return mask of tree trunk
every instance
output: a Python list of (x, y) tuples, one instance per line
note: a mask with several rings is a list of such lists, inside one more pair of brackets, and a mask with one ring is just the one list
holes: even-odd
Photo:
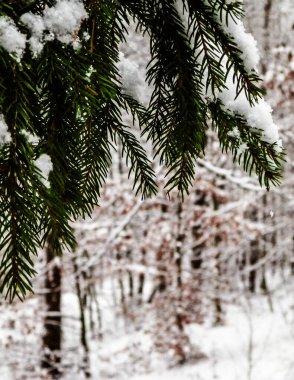
[(72, 258), (73, 267), (75, 276), (75, 286), (79, 304), (80, 316), (80, 322), (81, 326), (80, 337), (81, 344), (84, 350), (84, 354), (82, 360), (82, 369), (86, 377), (88, 378), (91, 376), (90, 372), (89, 355), (89, 351), (87, 339), (87, 329), (84, 309), (86, 304), (85, 299), (86, 294), (82, 294), (84, 293), (81, 287), (80, 281), (79, 270), (77, 262), (77, 258), (76, 256)]
[[(216, 326), (223, 325), (224, 321), (223, 314), (224, 314), (222, 305), (221, 296), (221, 292), (222, 292), (220, 284), (222, 283), (223, 273), (221, 266), (221, 250), (219, 247), (223, 239), (221, 234), (216, 234), (214, 238), (214, 244), (216, 248), (216, 254), (215, 258), (216, 262), (216, 269), (217, 277), (215, 291), (215, 300), (214, 298), (215, 314), (214, 325)], [(220, 203), (218, 198), (214, 193), (212, 197), (213, 207), (214, 211), (218, 210), (220, 206)], [(220, 189), (223, 189), (223, 186), (219, 186)], [(222, 227), (219, 224), (218, 228)]]
[[(141, 303), (143, 298), (144, 287), (145, 283), (145, 274), (143, 271), (139, 273), (138, 286), (138, 290), (137, 292), (139, 296), (139, 303)], [(146, 265), (146, 261), (145, 258), (146, 252), (144, 247), (141, 252), (142, 252), (141, 265), (144, 266)]]
[(272, 7), (272, 0), (266, 0), (264, 6), (264, 23), (263, 27), (264, 35), (264, 42), (263, 53), (264, 55), (261, 64), (261, 71), (263, 75), (265, 75), (268, 67), (268, 61), (270, 56), (271, 42), (270, 36), (269, 33), (270, 22)]
[(42, 368), (47, 369), (49, 376), (53, 379), (59, 379), (61, 376), (60, 364), (61, 358), (60, 352), (61, 348), (62, 333), (61, 324), (61, 288), (62, 274), (60, 264), (56, 256), (53, 248), (51, 239), (49, 237), (46, 250), (46, 259), (47, 269), (45, 281), (45, 286), (46, 292), (45, 296), (46, 312), (44, 323), (44, 328), (45, 332), (43, 336), (43, 346), (44, 352), (41, 364)]

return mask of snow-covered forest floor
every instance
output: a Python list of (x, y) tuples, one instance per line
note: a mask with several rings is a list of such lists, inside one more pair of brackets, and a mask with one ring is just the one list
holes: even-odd
[[(100, 301), (103, 312), (103, 329), (102, 336), (93, 336), (89, 340), (92, 379), (174, 380), (292, 380), (294, 376), (294, 300), (293, 292), (294, 283), (287, 272), (285, 276), (286, 280), (272, 278), (276, 290), (272, 292), (270, 298), (264, 295), (240, 295), (234, 303), (229, 302), (224, 308), (225, 320), (222, 326), (213, 326), (209, 317), (204, 324), (193, 323), (186, 326), (186, 332), (190, 339), (190, 343), (201, 350), (200, 358), (192, 358), (183, 365), (176, 364), (173, 360), (173, 353), (168, 351), (161, 355), (153, 349), (152, 322), (141, 315), (138, 322), (117, 317), (114, 312), (116, 308), (110, 293), (111, 285), (100, 293)], [(42, 330), (41, 324), (42, 316), (36, 299), (27, 300), (24, 304), (2, 307), (0, 320), (1, 330), (0, 339), (1, 343), (0, 380), (24, 379), (39, 379), (44, 378), (38, 364), (40, 346), (39, 335)], [(65, 373), (64, 380), (81, 380), (86, 378), (81, 369), (81, 351), (79, 340), (79, 312), (76, 294), (68, 292), (63, 297), (64, 340), (63, 355)]]
[[(278, 280), (277, 285), (277, 290), (272, 292), (271, 301), (263, 295), (250, 296), (246, 298), (243, 294), (232, 304), (225, 305), (225, 321), (223, 326), (213, 327), (209, 320), (202, 325), (198, 324), (191, 324), (187, 326), (187, 334), (190, 338), (192, 344), (200, 348), (204, 358), (192, 359), (184, 365), (178, 365), (172, 362), (172, 353), (166, 352), (163, 356), (154, 351), (148, 323), (145, 319), (143, 326), (133, 327), (131, 322), (116, 321), (110, 317), (104, 322), (109, 329), (109, 334), (99, 344), (91, 341), (91, 358), (93, 379), (170, 380), (292, 380), (294, 376), (294, 299), (293, 292), (294, 282), (283, 283)], [(66, 301), (73, 306), (75, 300), (69, 293)], [(67, 379), (75, 379), (74, 374), (69, 373)]]
[[(62, 264), (62, 371), (64, 380), (86, 380), (88, 372), (96, 380), (294, 380), (294, 277), (293, 263), (294, 243), (293, 120), (291, 116), (294, 110), (294, 43), (275, 41), (272, 30), (270, 35), (272, 49), (264, 78), (268, 93), (268, 99), (274, 110), (275, 121), (279, 124), (288, 155), (282, 187), (269, 194), (256, 189), (256, 180), (247, 180), (240, 169), (232, 165), (226, 156), (216, 152), (219, 148), (211, 135), (211, 152), (199, 163), (198, 176), (191, 194), (181, 206), (173, 193), (170, 202), (162, 189), (156, 198), (142, 202), (132, 195), (126, 172), (120, 161), (116, 162), (101, 200), (101, 208), (97, 209), (92, 218), (74, 225), (79, 244), (76, 252), (66, 253), (57, 265)], [(44, 253), (40, 252), (38, 265), (39, 273), (35, 281), (36, 294), (29, 297), (22, 303), (17, 300), (10, 304), (0, 300), (0, 380), (26, 380), (49, 379), (41, 368), (43, 323), (45, 315), (43, 282), (46, 269)], [(143, 102), (151, 95), (142, 82), (149, 43), (132, 31), (126, 45), (121, 48), (125, 58), (140, 65), (123, 65), (120, 70), (131, 70), (127, 75), (134, 81), (129, 84)], [(81, 285), (85, 297), (86, 345), (81, 343), (81, 318), (76, 283)], [(260, 23), (254, 9), (249, 17), (249, 28), (259, 31)], [(175, 259), (172, 248), (181, 246), (181, 266)], [(177, 286), (180, 273), (183, 286)], [(159, 168), (159, 185), (163, 176)], [(284, 4), (291, 10), (289, 1)]]

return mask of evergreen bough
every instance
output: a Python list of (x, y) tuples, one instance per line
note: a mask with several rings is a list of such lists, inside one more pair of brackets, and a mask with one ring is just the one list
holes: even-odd
[[(246, 171), (257, 173), (260, 183), (268, 188), (279, 183), (283, 151), (262, 139), (260, 130), (252, 128), (241, 114), (227, 110), (215, 93), (225, 88), (228, 75), (232, 72), (236, 85), (236, 95), (244, 92), (249, 103), (253, 106), (263, 94), (257, 73), (246, 69), (241, 52), (232, 36), (221, 27), (221, 22), (227, 22), (228, 18), (239, 19), (243, 17), (242, 3), (238, 1), (212, 0), (182, 0), (179, 7), (189, 16), (186, 24), (173, 0), (83, 0), (88, 16), (82, 22), (77, 35), (89, 34), (89, 39), (81, 38), (81, 48), (76, 49), (55, 39), (49, 40), (36, 58), (27, 47), (21, 61), (0, 46), (0, 112), (3, 116), (12, 140), (0, 145), (0, 241), (1, 263), (0, 269), (1, 289), (11, 301), (16, 296), (22, 299), (28, 291), (32, 291), (31, 279), (35, 273), (34, 260), (37, 250), (49, 241), (57, 255), (76, 246), (70, 222), (81, 216), (90, 215), (99, 198), (101, 188), (107, 176), (111, 161), (111, 147), (121, 140), (123, 154), (134, 175), (134, 188), (145, 198), (156, 193), (155, 177), (143, 147), (133, 134), (131, 128), (122, 122), (122, 112), (130, 112), (138, 121), (143, 135), (152, 142), (161, 163), (169, 168), (168, 190), (177, 188), (182, 197), (187, 192), (194, 178), (196, 159), (205, 153), (206, 133), (210, 124), (216, 130), (223, 150), (232, 153), (235, 161), (242, 163)], [(147, 82), (154, 87), (150, 103), (146, 109), (133, 97), (124, 92), (117, 66), (119, 59), (119, 45), (127, 36), (127, 25), (131, 19), (136, 22), (138, 31), (149, 36), (151, 57), (147, 71)], [(10, 17), (22, 33), (31, 33), (19, 19), (26, 11), (42, 15), (45, 6), (54, 6), (55, 0), (7, 0), (0, 3), (0, 17)], [(46, 186), (36, 162), (42, 153), (50, 156), (53, 166), (49, 176), (50, 186)], [(206, 97), (202, 95), (208, 87), (214, 96)], [(28, 138), (28, 134), (38, 136), (36, 143)], [(246, 142), (246, 149), (239, 149)]]

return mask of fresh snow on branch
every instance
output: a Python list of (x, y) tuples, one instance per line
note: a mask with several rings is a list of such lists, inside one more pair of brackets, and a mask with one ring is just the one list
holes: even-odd
[(41, 171), (43, 178), (43, 182), (46, 187), (49, 187), (50, 185), (48, 180), (49, 174), (53, 169), (52, 161), (51, 160), (50, 156), (46, 154), (42, 154), (35, 162), (36, 167)]
[(143, 89), (145, 84), (144, 79), (141, 74), (138, 64), (134, 61), (133, 61), (128, 58), (127, 59), (121, 51), (118, 59), (120, 59), (117, 66), (121, 77), (122, 85), (123, 89), (127, 94), (132, 96), (138, 100), (141, 100), (144, 95), (142, 93), (142, 87)]
[(251, 107), (243, 91), (236, 99), (236, 83), (233, 82), (232, 74), (229, 74), (227, 80), (227, 88), (219, 93), (218, 97), (223, 103), (225, 108), (229, 111), (235, 112), (243, 116), (251, 127), (262, 131), (261, 139), (270, 144), (277, 143), (276, 148), (279, 152), (282, 147), (282, 143), (279, 137), (278, 126), (274, 122), (272, 116), (272, 110), (269, 104), (263, 99), (261, 99)]
[(242, 188), (252, 191), (262, 192), (262, 190), (258, 184), (254, 184), (251, 177), (238, 177), (233, 175), (231, 170), (226, 169), (218, 167), (214, 165), (210, 162), (199, 158), (198, 160), (197, 158), (197, 163), (201, 166), (205, 168), (216, 175), (224, 178)]
[(32, 144), (38, 144), (40, 140), (39, 137), (25, 130), (23, 130), (21, 131), (23, 135), (27, 138), (28, 142)]
[(27, 36), (19, 31), (13, 20), (7, 17), (0, 17), (0, 46), (14, 55), (17, 60), (20, 61), (26, 48), (26, 43), (29, 43), (31, 51), (35, 57), (42, 51), (45, 42), (55, 38), (61, 42), (67, 44), (72, 44), (75, 49), (79, 47), (77, 35), (83, 20), (87, 18), (87, 13), (81, 0), (58, 0), (53, 7), (46, 6), (42, 16), (29, 12), (22, 15), (20, 21), (31, 31), (31, 36), (27, 41)]
[[(262, 98), (255, 104), (253, 106), (249, 104), (244, 92), (241, 92), (236, 99), (237, 87), (236, 81), (233, 75), (230, 71), (226, 81), (227, 89), (220, 92), (219, 96), (227, 110), (235, 112), (243, 116), (251, 127), (262, 131), (261, 139), (270, 144), (277, 143), (276, 147), (277, 151), (280, 151), (282, 147), (282, 143), (279, 137), (278, 128), (274, 122), (272, 116), (272, 110), (268, 103)], [(223, 28), (227, 32), (233, 37), (241, 52), (241, 56), (248, 72), (253, 70), (257, 70), (260, 58), (258, 50), (257, 43), (252, 34), (246, 32), (242, 21), (233, 19), (232, 17), (228, 17), (222, 24)]]
[(7, 17), (0, 17), (0, 46), (10, 53), (14, 55), (18, 62), (22, 58), (24, 51), (26, 47), (26, 36), (19, 31), (15, 24), (13, 20)]
[(251, 33), (246, 33), (244, 25), (241, 20), (234, 20), (230, 17), (227, 17), (228, 25), (224, 21), (222, 25), (224, 30), (233, 37), (236, 43), (242, 52), (241, 55), (246, 68), (249, 72), (252, 70), (257, 70), (260, 58), (258, 49), (257, 42)]
[(2, 144), (9, 143), (11, 140), (11, 136), (8, 130), (8, 127), (4, 119), (4, 117), (1, 113), (0, 116), (0, 144)]
[[(237, 84), (232, 71), (227, 76), (225, 84), (227, 88), (217, 93), (215, 90), (215, 95), (222, 101), (226, 110), (238, 113), (245, 118), (248, 124), (252, 127), (262, 131), (261, 139), (270, 144), (276, 143), (276, 148), (279, 152), (282, 147), (282, 143), (279, 137), (278, 128), (274, 122), (272, 116), (272, 109), (264, 99), (260, 99), (253, 107), (249, 102), (244, 92), (241, 92), (236, 99), (237, 89)], [(241, 53), (241, 57), (248, 72), (253, 70), (257, 70), (260, 58), (256, 40), (251, 34), (246, 32), (242, 21), (229, 17), (221, 19), (220, 14), (218, 18), (223, 30), (232, 37), (239, 48)], [(189, 24), (188, 13), (184, 11), (182, 1), (177, 1), (176, 8), (187, 29)], [(214, 95), (209, 85), (207, 89), (204, 85), (206, 89), (205, 97), (214, 100)], [(223, 71), (226, 72), (226, 59), (222, 59), (222, 63)], [(200, 65), (205, 54), (198, 54), (198, 58)], [(207, 74), (208, 73), (204, 72), (204, 82), (206, 82)], [(245, 145), (242, 145), (241, 150), (247, 149)], [(226, 1), (229, 3), (232, 1)]]
[(79, 0), (59, 0), (54, 7), (46, 7), (45, 9), (43, 18), (45, 27), (48, 30), (53, 33), (58, 40), (63, 43), (69, 44), (73, 42), (83, 19), (87, 18), (87, 13), (82, 2)]
[(43, 40), (43, 33), (45, 29), (45, 27), (43, 19), (40, 15), (36, 15), (30, 12), (29, 12), (27, 13), (26, 13), (21, 16), (21, 20), (24, 25), (26, 25), (31, 32), (31, 36), (29, 40), (30, 47), (32, 52), (34, 56), (37, 56), (42, 50), (44, 45)]

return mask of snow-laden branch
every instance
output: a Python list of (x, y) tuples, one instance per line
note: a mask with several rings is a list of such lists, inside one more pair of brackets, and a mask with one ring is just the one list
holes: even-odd
[(197, 162), (200, 166), (205, 168), (211, 172), (214, 173), (220, 177), (224, 178), (231, 182), (231, 183), (235, 184), (244, 189), (253, 191), (264, 192), (264, 191), (261, 187), (256, 184), (252, 183), (252, 178), (244, 176), (240, 177), (237, 177), (233, 176), (231, 170), (226, 169), (218, 167), (207, 161), (202, 159), (198, 159)]
[(88, 269), (92, 267), (99, 262), (101, 258), (107, 256), (105, 255), (109, 255), (109, 251), (113, 243), (114, 243), (121, 233), (127, 226), (132, 220), (133, 218), (138, 212), (144, 203), (144, 201), (138, 200), (130, 211), (126, 216), (124, 219), (111, 234), (105, 243), (103, 251), (97, 255), (94, 256), (89, 259), (84, 265), (80, 267), (77, 273), (75, 273), (76, 276)]

